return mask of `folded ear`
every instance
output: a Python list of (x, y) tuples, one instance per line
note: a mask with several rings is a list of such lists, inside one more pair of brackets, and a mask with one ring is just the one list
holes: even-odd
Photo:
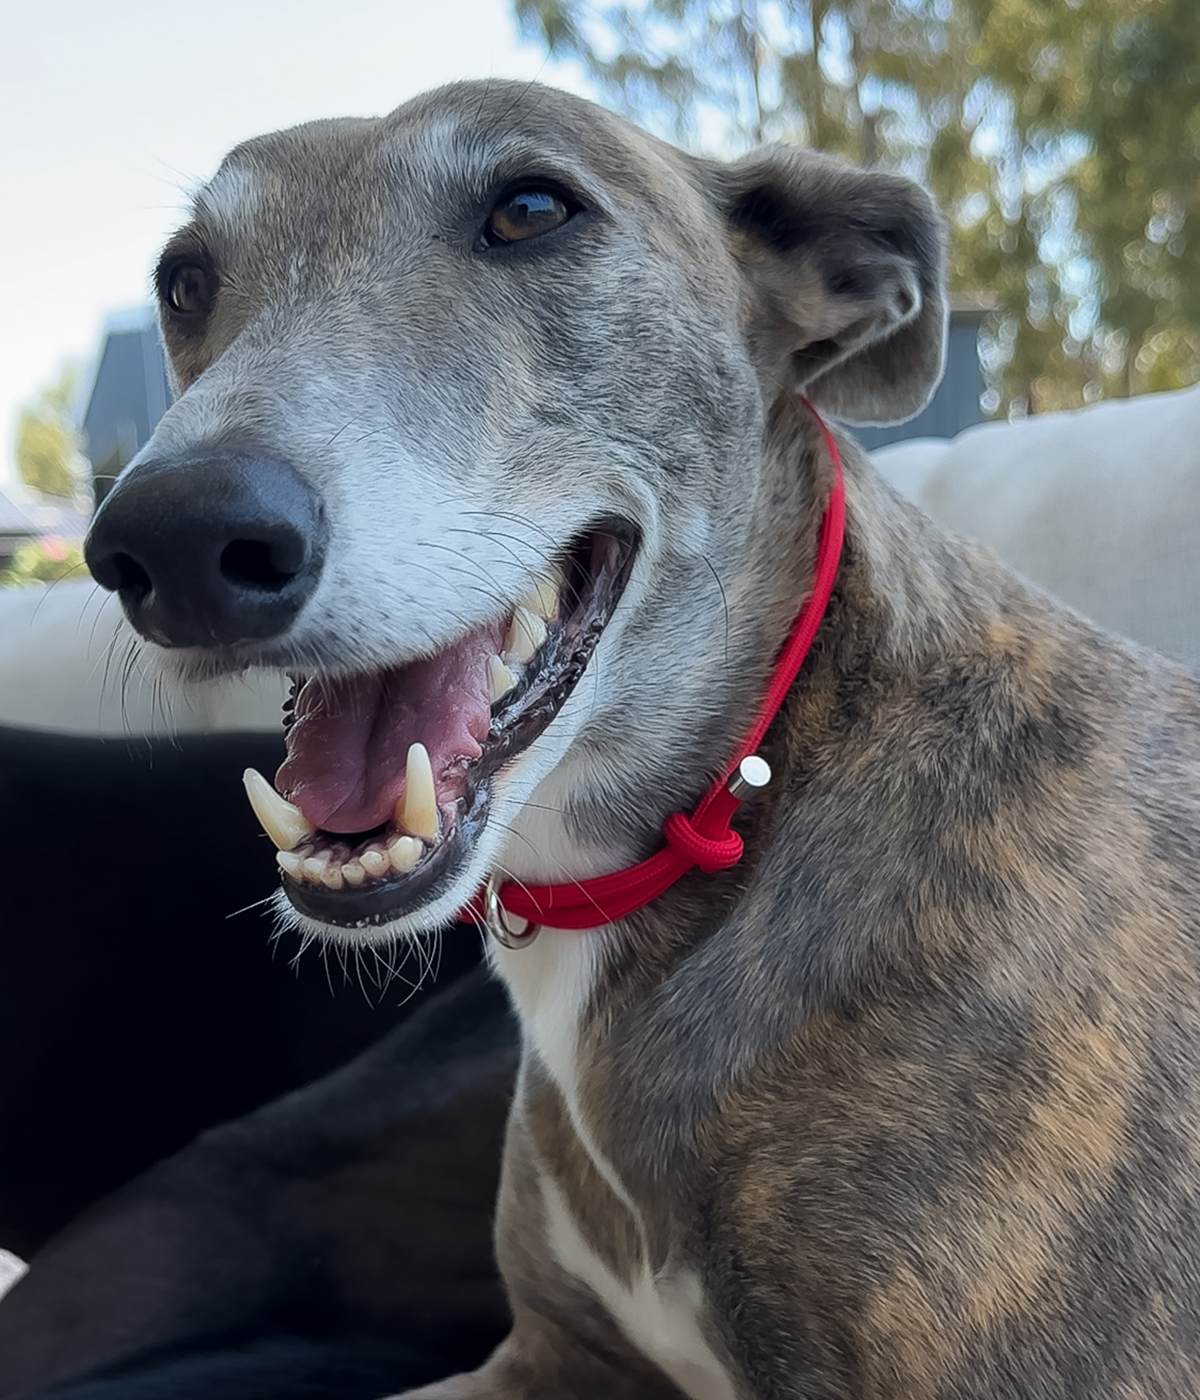
[(747, 337), (768, 381), (803, 391), (815, 404), (849, 423), (876, 424), (903, 421), (923, 408), (943, 374), (946, 310), (944, 287), (946, 237), (944, 221), (926, 190), (902, 176), (853, 168), (833, 158), (797, 148), (765, 147), (735, 163), (708, 168), (711, 191), (727, 224), (734, 253), (744, 272), (750, 297)]

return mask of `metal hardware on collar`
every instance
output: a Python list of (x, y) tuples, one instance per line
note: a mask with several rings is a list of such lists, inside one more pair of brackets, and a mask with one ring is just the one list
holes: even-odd
[(762, 789), (770, 782), (772, 775), (769, 764), (757, 754), (751, 754), (742, 759), (726, 785), (730, 794), (740, 800)]
[[(535, 940), (540, 930), (540, 926), (517, 915), (510, 916), (500, 899), (497, 878), (494, 873), (488, 877), (484, 893), (484, 920), (488, 930), (498, 943), (507, 948), (517, 950), (527, 947)], [(510, 917), (519, 921), (523, 927), (519, 930), (509, 923)]]

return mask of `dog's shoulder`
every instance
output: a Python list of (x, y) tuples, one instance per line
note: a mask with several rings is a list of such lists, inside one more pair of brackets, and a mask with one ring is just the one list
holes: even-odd
[[(805, 1290), (804, 1316), (861, 1318), (860, 1365), (900, 1368), (913, 1395), (1035, 1393), (1038, 1354), (1045, 1345), (1087, 1359), (1074, 1393), (1095, 1393), (1136, 1375), (1152, 1394), (1181, 1393), (1198, 1382), (1162, 1334), (1188, 1326), (1200, 1297), (1200, 684), (1184, 669), (1104, 633), (1027, 586), (985, 553), (906, 513), (858, 534), (808, 685), (797, 690), (774, 757), (788, 777), (775, 832), (704, 987), (724, 986), (738, 1044), (722, 1098), (723, 1158), (714, 1168), (708, 1227), (725, 1247), (775, 1264), (727, 1276), (745, 1317), (844, 1378), (836, 1328), (789, 1335), (776, 1283)], [(862, 557), (871, 532), (891, 538), (892, 559)], [(795, 1354), (761, 1364), (801, 1364)]]

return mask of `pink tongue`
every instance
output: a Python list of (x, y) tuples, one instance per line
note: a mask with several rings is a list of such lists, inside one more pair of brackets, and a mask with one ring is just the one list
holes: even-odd
[(480, 756), (491, 719), (486, 660), (501, 647), (503, 624), (499, 623), (476, 629), (459, 643), (432, 658), (382, 672), (339, 680), (308, 680), (297, 697), (295, 719), (287, 733), (288, 756), (276, 774), (275, 787), (317, 827), (336, 833), (360, 833), (390, 821), (405, 784), (406, 755), (412, 742), (422, 741), (430, 753), (439, 805), (446, 806), (461, 794), (465, 765)]

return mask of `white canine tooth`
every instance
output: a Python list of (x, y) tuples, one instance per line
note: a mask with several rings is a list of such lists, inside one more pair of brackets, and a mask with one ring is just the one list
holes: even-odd
[(557, 617), (563, 578), (561, 567), (554, 565), (551, 573), (547, 575), (539, 575), (529, 590), (520, 601), (519, 606), (546, 621), (552, 621)]
[(243, 781), (251, 806), (265, 832), (280, 851), (291, 851), (306, 837), (312, 835), (315, 829), (299, 809), (278, 794), (266, 778), (253, 768), (246, 768)]
[(509, 660), (521, 663), (528, 661), (546, 639), (547, 629), (543, 619), (519, 604), (515, 611), (505, 639), (503, 649)]
[(421, 838), (431, 844), (436, 842), (439, 828), (435, 786), (431, 763), (427, 749), (421, 742), (410, 745), (407, 758), (405, 791), (395, 808), (395, 821), (405, 831)]
[(370, 846), (359, 855), (358, 860), (366, 873), (374, 878), (383, 874), (389, 867), (389, 858), (386, 851)]
[(409, 872), (416, 866), (424, 852), (424, 847), (421, 841), (411, 836), (404, 835), (399, 837), (388, 847), (387, 852), (392, 868), (402, 874)]
[(514, 673), (498, 655), (491, 655), (488, 660), (488, 672), (489, 694), (491, 703), (495, 703), (515, 687), (517, 679)]
[(292, 851), (278, 851), (276, 859), (281, 869), (292, 878), (297, 880), (301, 878), (304, 859)]
[(342, 877), (346, 884), (356, 887), (362, 885), (366, 878), (366, 871), (359, 858), (349, 861), (342, 865), (341, 870)]

